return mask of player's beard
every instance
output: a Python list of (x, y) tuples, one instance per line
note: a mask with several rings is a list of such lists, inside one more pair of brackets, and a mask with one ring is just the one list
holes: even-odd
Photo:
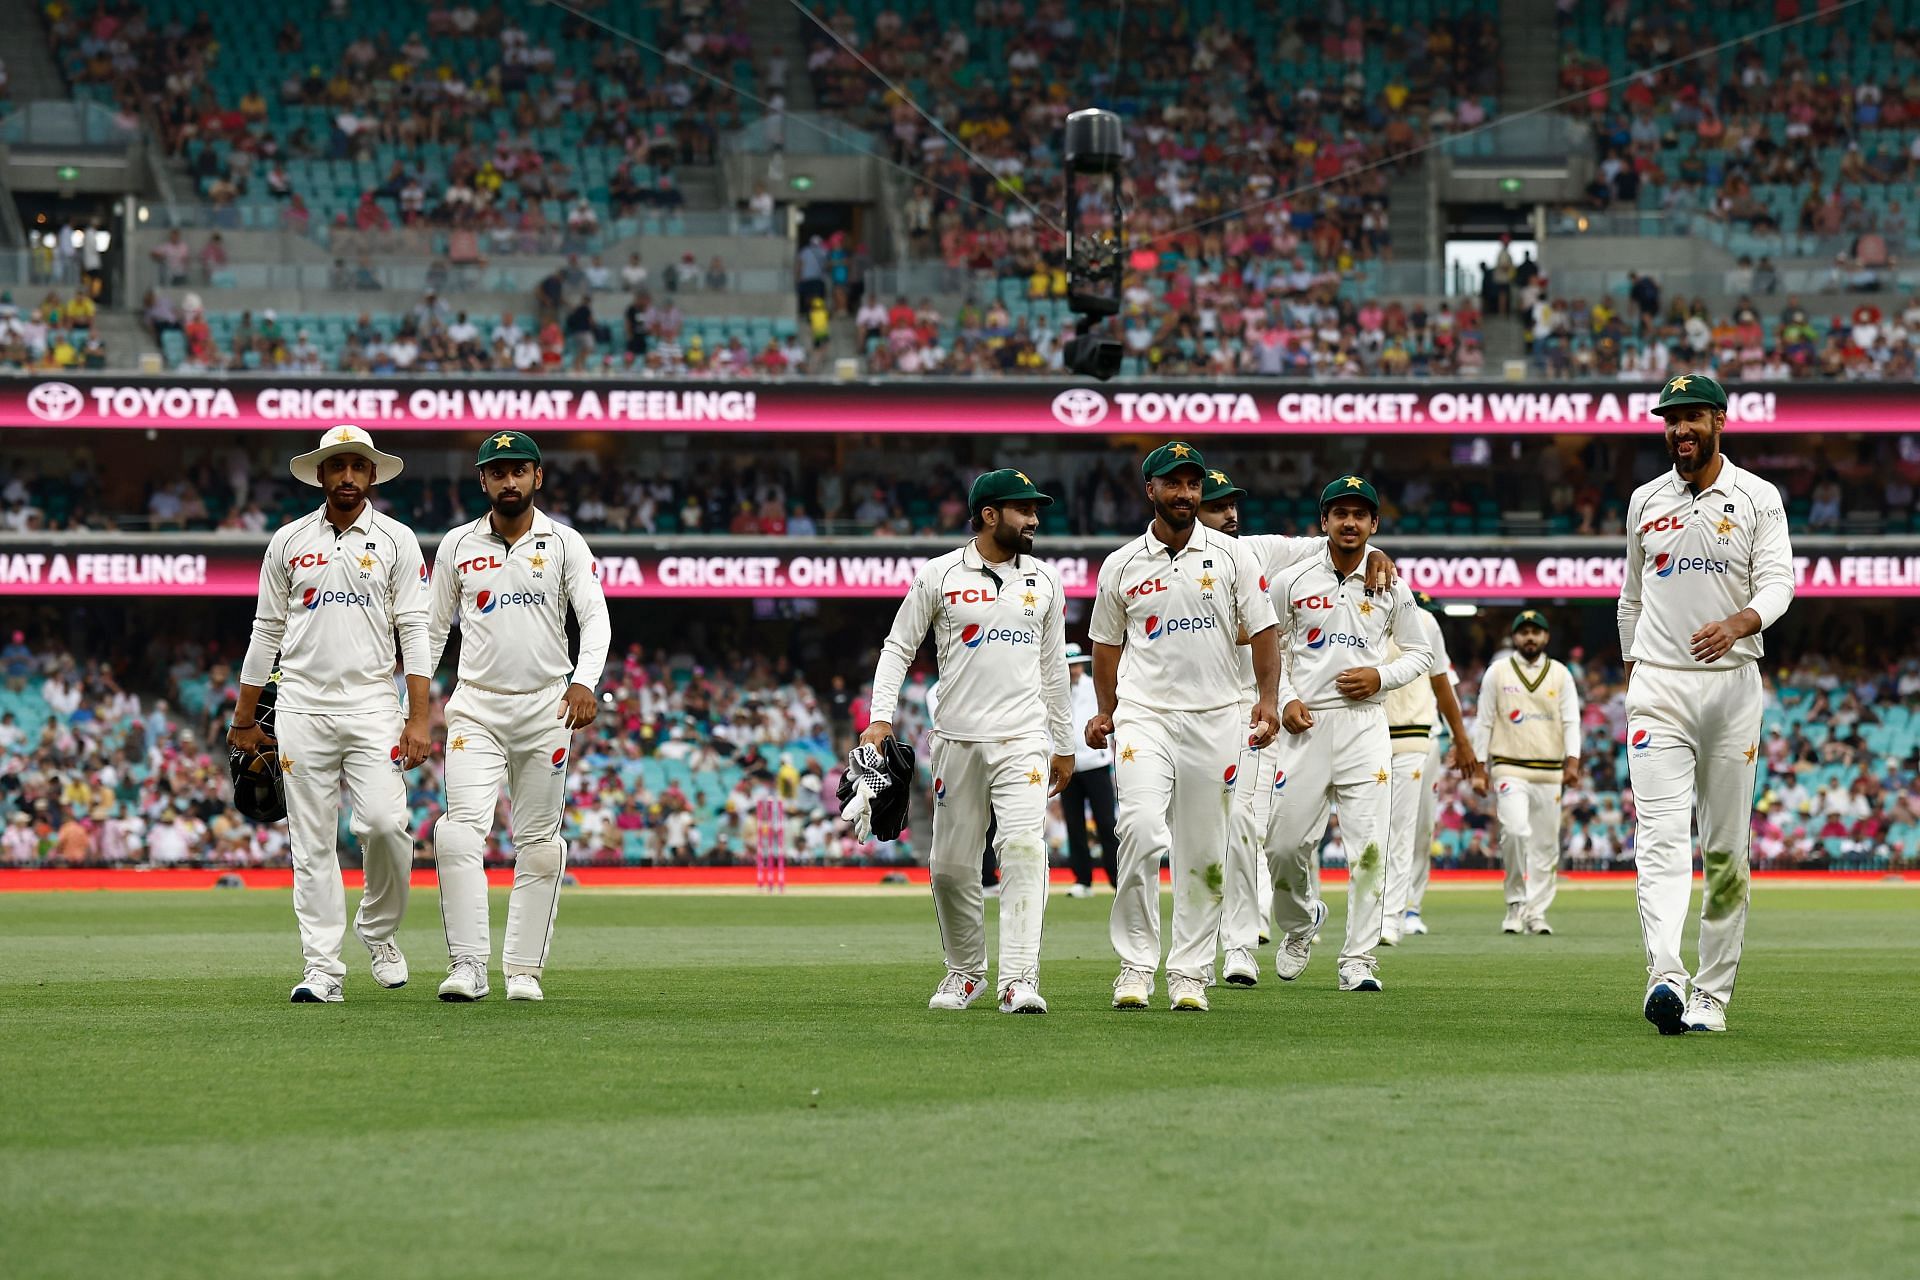
[(344, 515), (356, 511), (367, 498), (367, 489), (356, 485), (350, 486), (342, 484), (326, 488), (326, 498), (330, 508)]
[(1516, 644), (1516, 650), (1520, 655), (1525, 663), (1530, 665), (1537, 661), (1544, 652), (1546, 646), (1542, 643), (1537, 645)]
[(1152, 505), (1157, 518), (1171, 530), (1178, 531), (1189, 528), (1197, 519), (1197, 505), (1189, 508), (1184, 512), (1177, 510), (1169, 504), (1154, 500)]
[(494, 496), (490, 500), (493, 511), (504, 519), (510, 520), (516, 519), (523, 514), (531, 503), (531, 493), (522, 491), (509, 498), (505, 496)]
[[(1668, 433), (1665, 438), (1670, 459), (1679, 473), (1685, 476), (1701, 474), (1718, 455), (1719, 429), (1708, 429), (1704, 434), (1689, 430), (1683, 433)], [(1682, 438), (1693, 440), (1697, 447), (1693, 457), (1683, 457), (1679, 451), (1678, 444)]]
[(1032, 529), (1017, 530), (1008, 524), (1001, 523), (992, 530), (992, 541), (995, 547), (1011, 556), (1017, 554), (1032, 553), (1034, 536)]

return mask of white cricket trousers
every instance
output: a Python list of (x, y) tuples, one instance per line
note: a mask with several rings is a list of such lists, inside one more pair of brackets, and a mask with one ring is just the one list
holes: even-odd
[(1315, 726), (1297, 736), (1282, 730), (1278, 738), (1272, 817), (1266, 830), (1266, 848), (1275, 886), (1274, 921), (1285, 934), (1296, 935), (1309, 929), (1316, 886), (1313, 864), (1334, 803), (1338, 805), (1342, 842), (1348, 857), (1349, 884), (1346, 931), (1340, 959), (1372, 962), (1383, 924), (1386, 837), (1390, 803), (1391, 747), (1384, 709), (1375, 703), (1313, 711)]
[(935, 781), (929, 872), (944, 957), (950, 970), (983, 982), (987, 970), (982, 864), (988, 825), (996, 817), (995, 846), (1000, 868), (998, 990), (1017, 980), (1037, 984), (1047, 882), (1045, 831), (1049, 781), (1050, 743), (1042, 734), (995, 742), (957, 741), (934, 735), (929, 762)]
[(1224, 873), (1220, 949), (1226, 951), (1236, 949), (1257, 950), (1264, 924), (1271, 918), (1273, 891), (1264, 844), (1265, 807), (1256, 806), (1264, 785), (1270, 787), (1275, 751), (1271, 744), (1263, 750), (1244, 746), (1254, 703), (1242, 702), (1235, 743), (1238, 765), (1230, 814)]
[[(1389, 809), (1386, 848), (1387, 865), (1383, 899), (1383, 920), (1397, 923), (1412, 903), (1413, 887), (1417, 876), (1424, 890), (1425, 875), (1420, 873), (1419, 864), (1430, 860), (1431, 802), (1435, 774), (1429, 764), (1429, 749), (1416, 752), (1404, 751), (1391, 754)], [(1420, 816), (1425, 798), (1428, 815), (1425, 844), (1421, 839)]]
[(1627, 694), (1629, 768), (1637, 816), (1636, 859), (1638, 902), (1650, 977), (1685, 982), (1687, 971), (1681, 957), (1682, 936), (1692, 882), (1692, 823), (1696, 815), (1704, 876), (1698, 970), (1692, 985), (1724, 1003), (1731, 999), (1743, 942), (1750, 887), (1750, 822), (1763, 711), (1762, 681), (1756, 663), (1726, 670), (1680, 670), (1636, 664)]
[(1122, 700), (1114, 713), (1119, 877), (1109, 926), (1112, 943), (1124, 966), (1151, 974), (1159, 968), (1161, 944), (1160, 864), (1170, 855), (1174, 904), (1172, 938), (1166, 964), (1167, 973), (1205, 981), (1211, 968), (1220, 928), (1229, 816), (1240, 751), (1250, 730), (1238, 703), (1206, 711), (1160, 711)]
[(1543, 919), (1554, 898), (1560, 849), (1561, 813), (1561, 783), (1502, 776), (1491, 780), (1499, 829), (1499, 844), (1504, 866), (1504, 900), (1509, 907), (1519, 907), (1524, 921)]
[(503, 780), (509, 797), (509, 827), (515, 855), (515, 872), (502, 957), (504, 973), (540, 975), (547, 963), (568, 847), (561, 837), (571, 733), (558, 713), (569, 682), (562, 680), (534, 693), (503, 693), (461, 683), (446, 703), (446, 810), (435, 825), (435, 850), (449, 960), (476, 959), (485, 963), (490, 953), (490, 920), (484, 853)]
[(412, 847), (405, 781), (397, 754), (404, 718), (396, 706), (354, 715), (315, 715), (280, 709), (273, 722), (283, 771), (293, 872), (293, 899), (306, 967), (344, 978), (342, 951), (346, 926), (345, 892), (336, 849), (341, 784), (343, 776), (352, 801), (351, 830), (360, 842), (365, 886), (355, 921), (356, 932), (374, 943), (392, 938), (401, 923), (408, 899)]
[(1437, 736), (1430, 745), (1422, 772), (1424, 785), (1419, 789), (1413, 836), (1414, 855), (1405, 911), (1417, 914), (1421, 911), (1431, 869), (1433, 830), (1437, 814), (1437, 800), (1436, 785), (1445, 766), (1445, 757)]

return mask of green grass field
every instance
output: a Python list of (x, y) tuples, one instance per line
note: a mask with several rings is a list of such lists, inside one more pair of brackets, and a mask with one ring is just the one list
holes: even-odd
[(1760, 884), (1730, 1034), (1662, 1039), (1639, 1016), (1641, 958), (1628, 890), (1564, 892), (1551, 939), (1501, 937), (1493, 891), (1435, 892), (1428, 901), (1435, 934), (1384, 954), (1382, 996), (1339, 995), (1327, 947), (1299, 983), (1217, 991), (1207, 1016), (1108, 1011), (1107, 899), (1050, 903), (1042, 1018), (929, 1014), (923, 1004), (940, 973), (930, 904), (922, 897), (744, 897), (574, 892), (564, 904), (545, 1005), (488, 1002), (452, 1007), (433, 996), (445, 958), (432, 894), (416, 893), (404, 939), (415, 981), (395, 993), (375, 989), (354, 943), (345, 1006), (286, 1004), (298, 967), (290, 905), (280, 892), (0, 895), (0, 1274), (25, 1277), (846, 1276), (1278, 1275), (1912, 1275), (1920, 1223), (1920, 892), (1773, 888)]

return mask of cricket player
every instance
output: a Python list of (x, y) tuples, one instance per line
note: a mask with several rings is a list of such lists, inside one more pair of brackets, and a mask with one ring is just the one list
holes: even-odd
[[(1160, 863), (1171, 853), (1174, 901), (1173, 935), (1166, 962), (1170, 1006), (1177, 1011), (1207, 1011), (1206, 985), (1218, 939), (1230, 811), (1243, 746), (1265, 747), (1277, 729), (1275, 697), (1279, 663), (1274, 614), (1254, 556), (1235, 539), (1214, 532), (1197, 520), (1208, 472), (1192, 445), (1175, 440), (1151, 451), (1141, 469), (1154, 516), (1145, 533), (1108, 556), (1102, 567), (1089, 633), (1094, 646), (1094, 684), (1100, 710), (1084, 727), (1089, 747), (1115, 746), (1120, 875), (1109, 930), (1123, 967), (1114, 985), (1114, 1009), (1147, 1008), (1160, 962)], [(1248, 713), (1238, 648), (1243, 637), (1251, 646), (1258, 695)]]
[(1000, 864), (998, 989), (1002, 1014), (1044, 1014), (1048, 1007), (1037, 986), (1048, 873), (1045, 840), (1046, 804), (1073, 776), (1074, 754), (1064, 632), (1065, 593), (1055, 571), (1031, 554), (1042, 508), (1053, 503), (1022, 471), (1005, 467), (978, 476), (968, 496), (974, 539), (922, 566), (899, 609), (875, 667), (870, 724), (861, 736), (862, 745), (877, 745), (891, 734), (900, 688), (928, 630), (934, 629), (941, 696), (933, 715), (931, 758), (934, 800), (930, 879), (947, 971), (928, 1003), (931, 1010), (965, 1011), (987, 989), (982, 869), (989, 822), (997, 819), (995, 848)]
[[(1473, 746), (1488, 756), (1505, 870), (1503, 933), (1552, 934), (1546, 915), (1554, 896), (1560, 843), (1562, 789), (1578, 782), (1581, 733), (1579, 691), (1567, 665), (1545, 655), (1551, 631), (1544, 613), (1529, 609), (1516, 615), (1511, 628), (1513, 655), (1490, 664), (1482, 679), (1472, 736)], [(1485, 775), (1474, 779), (1477, 792), (1484, 796), (1490, 783)]]
[[(1267, 942), (1273, 891), (1265, 855), (1263, 836), (1256, 823), (1254, 799), (1262, 764), (1271, 762), (1272, 752), (1262, 755), (1246, 748), (1239, 763), (1247, 781), (1235, 787), (1224, 873), (1220, 941), (1223, 958), (1222, 978), (1231, 985), (1257, 986), (1259, 968), (1254, 950)], [(1260, 564), (1262, 589), (1268, 589), (1284, 570), (1325, 551), (1326, 538), (1240, 534), (1239, 502), (1247, 493), (1218, 468), (1208, 468), (1198, 520), (1209, 528), (1240, 541)], [(1367, 567), (1368, 590), (1384, 592), (1391, 583), (1395, 566), (1377, 547), (1369, 552)], [(1249, 714), (1258, 696), (1250, 646), (1242, 646), (1239, 657), (1243, 681), (1244, 714)]]
[[(343, 425), (327, 431), (317, 448), (291, 460), (294, 477), (325, 492), (324, 506), (277, 531), (264, 554), (255, 619), (241, 674), (241, 688), (228, 737), (230, 747), (257, 753), (277, 742), (288, 814), (294, 905), (304, 956), (304, 975), (290, 995), (294, 1004), (343, 1001), (345, 894), (335, 847), (342, 777), (352, 797), (352, 830), (361, 842), (365, 887), (355, 920), (355, 932), (370, 951), (372, 976), (381, 987), (400, 988), (409, 977), (405, 959), (394, 940), (408, 899), (412, 846), (404, 773), (428, 756), (429, 679), (426, 570), (415, 533), (369, 506), (373, 486), (402, 473), (402, 459), (378, 450), (362, 427)], [(254, 717), (278, 653), (280, 672), (274, 740), (267, 739)], [(404, 718), (393, 678), (396, 631), (408, 694)]]
[[(435, 851), (450, 966), (437, 994), (447, 1002), (471, 1002), (489, 995), (490, 918), (483, 856), (503, 781), (508, 793), (515, 868), (502, 955), (508, 1001), (540, 1001), (568, 851), (561, 836), (571, 735), (596, 720), (597, 693), (610, 641), (610, 627), (597, 565), (583, 536), (533, 506), (544, 479), (541, 450), (526, 432), (502, 430), (480, 443), (475, 462), (490, 511), (447, 532), (436, 553), (429, 641), (430, 669), (437, 669), (456, 620), (462, 636), (457, 685), (446, 705), (446, 809), (435, 825)], [(571, 610), (579, 630), (578, 657), (569, 659), (566, 620)]]
[[(1392, 754), (1385, 694), (1430, 673), (1435, 660), (1409, 588), (1396, 583), (1379, 604), (1367, 595), (1361, 575), (1369, 540), (1378, 527), (1379, 498), (1372, 483), (1352, 474), (1331, 482), (1320, 496), (1322, 526), (1328, 537), (1326, 553), (1283, 574), (1275, 588), (1284, 661), (1281, 689), (1282, 725), (1273, 778), (1264, 788), (1265, 843), (1275, 887), (1274, 918), (1285, 934), (1275, 960), (1278, 977), (1291, 982), (1304, 971), (1328, 908), (1313, 889), (1313, 858), (1326, 831), (1332, 802), (1339, 805), (1342, 840), (1348, 853), (1349, 887), (1346, 932), (1337, 970), (1340, 991), (1381, 991), (1374, 951), (1381, 937)], [(1387, 659), (1389, 639), (1403, 650), (1398, 658)]]
[[(1679, 374), (1665, 383), (1654, 411), (1662, 419), (1673, 470), (1636, 490), (1628, 506), (1626, 579), (1617, 605), (1621, 645), (1627, 668), (1628, 760), (1637, 816), (1636, 858), (1639, 908), (1649, 975), (1643, 1013), (1664, 1035), (1723, 1030), (1742, 947), (1748, 905), (1750, 820), (1762, 715), (1761, 632), (1782, 616), (1793, 600), (1795, 581), (1782, 498), (1772, 484), (1737, 466), (1719, 452), (1728, 399), (1721, 385), (1703, 374)], [(1697, 971), (1687, 994), (1688, 975), (1680, 953), (1691, 882), (1691, 826), (1696, 814), (1705, 878)]]
[[(1398, 945), (1404, 932), (1428, 932), (1417, 907), (1410, 903), (1416, 879), (1424, 892), (1426, 865), (1430, 860), (1433, 789), (1440, 769), (1431, 744), (1437, 715), (1442, 715), (1461, 749), (1456, 758), (1463, 776), (1471, 781), (1479, 776), (1479, 762), (1468, 741), (1462, 714), (1453, 688), (1457, 683), (1437, 617), (1441, 606), (1426, 592), (1412, 593), (1419, 610), (1410, 621), (1426, 636), (1434, 658), (1425, 679), (1416, 679), (1388, 693), (1385, 702), (1392, 756), (1386, 853), (1387, 868), (1383, 899), (1382, 945)], [(1387, 649), (1389, 660), (1400, 658), (1402, 651), (1390, 636)]]

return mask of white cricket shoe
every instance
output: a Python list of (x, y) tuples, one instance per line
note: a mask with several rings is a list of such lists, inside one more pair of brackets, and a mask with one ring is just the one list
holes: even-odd
[(377, 984), (383, 988), (394, 989), (406, 985), (409, 975), (406, 959), (395, 942), (390, 939), (378, 942), (367, 939), (364, 935), (359, 935), (370, 954), (372, 975)]
[(1125, 966), (1115, 981), (1112, 1008), (1119, 1010), (1143, 1010), (1148, 1008), (1154, 984), (1154, 973)]
[(1533, 917), (1524, 923), (1525, 932), (1530, 935), (1551, 936), (1554, 932), (1544, 917)]
[(928, 1005), (929, 1010), (960, 1011), (968, 1009), (986, 990), (983, 980), (949, 970), (930, 999)]
[(1070, 898), (1083, 899), (1093, 896), (1092, 886), (1075, 882), (1067, 888), (1067, 894)]
[(540, 979), (535, 975), (522, 973), (508, 975), (506, 979), (506, 999), (511, 1002), (516, 1001), (541, 1002), (545, 999)]
[(1393, 922), (1383, 922), (1380, 941), (1381, 945), (1390, 946), (1397, 946), (1400, 940), (1401, 932), (1399, 925)]
[(1430, 931), (1419, 911), (1410, 909), (1404, 913), (1402, 925), (1402, 936), (1427, 935)]
[(300, 982), (291, 991), (290, 1003), (344, 1003), (343, 985), (340, 979), (322, 970), (307, 969)]
[(1310, 959), (1313, 943), (1329, 912), (1324, 901), (1316, 899), (1313, 905), (1313, 918), (1310, 924), (1297, 933), (1286, 935), (1276, 955), (1276, 973), (1283, 981), (1294, 981), (1306, 968)]
[(478, 958), (467, 957), (453, 961), (448, 976), (439, 986), (438, 995), (441, 1000), (451, 1002), (472, 1002), (485, 998), (490, 992), (486, 962)]
[(1223, 965), (1223, 977), (1226, 984), (1246, 987), (1257, 986), (1259, 965), (1252, 953), (1243, 948), (1234, 948), (1227, 951)]
[(1383, 988), (1371, 962), (1360, 960), (1349, 960), (1340, 965), (1338, 971), (1338, 990), (1345, 992), (1380, 992)]
[(1723, 1032), (1727, 1030), (1724, 1005), (1715, 997), (1696, 989), (1687, 1004), (1683, 1018), (1687, 1030), (1697, 1032)]
[(1681, 1035), (1687, 1033), (1686, 1004), (1682, 994), (1685, 990), (1685, 981), (1656, 976), (1650, 984), (1643, 1005), (1643, 1013), (1647, 1020), (1655, 1025), (1662, 1036)]
[(1523, 924), (1521, 904), (1511, 903), (1507, 905), (1501, 931), (1505, 934), (1520, 934)]
[(1032, 982), (1024, 980), (1015, 980), (1004, 987), (999, 1000), (999, 1012), (1009, 1014), (1045, 1014), (1048, 1010), (1047, 1005)]
[(1205, 984), (1199, 980), (1188, 976), (1169, 974), (1168, 981), (1170, 1008), (1174, 1011), (1192, 1011), (1205, 1012), (1210, 1009), (1205, 992)]

